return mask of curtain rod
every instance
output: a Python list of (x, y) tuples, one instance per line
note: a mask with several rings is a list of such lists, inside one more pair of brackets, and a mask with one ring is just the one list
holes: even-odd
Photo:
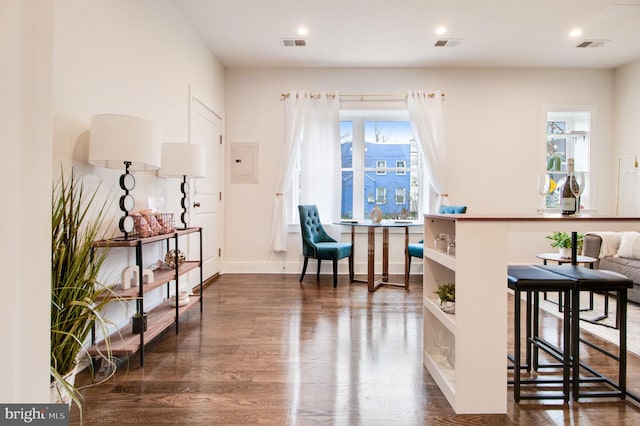
[[(345, 98), (355, 98), (361, 102), (364, 102), (366, 98), (388, 98), (386, 99), (377, 99), (380, 100), (406, 100), (407, 96), (406, 94), (338, 94), (340, 99), (348, 100)], [(290, 93), (282, 93), (280, 100), (284, 100), (290, 98)], [(322, 95), (318, 93), (316, 94), (310, 94), (311, 98), (317, 99)], [(327, 94), (326, 96), (330, 99), (334, 99), (336, 95), (334, 94)], [(435, 98), (435, 93), (429, 93), (426, 95), (430, 98)], [(440, 98), (444, 99), (446, 94), (442, 93)], [(296, 98), (298, 95), (296, 93)]]

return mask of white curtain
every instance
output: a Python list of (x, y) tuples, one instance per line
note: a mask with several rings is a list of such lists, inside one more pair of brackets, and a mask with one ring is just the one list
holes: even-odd
[(341, 181), (340, 164), (339, 105), (338, 95), (312, 94), (308, 92), (291, 92), (285, 103), (285, 142), (288, 147), (284, 170), (277, 189), (273, 218), (271, 243), (273, 252), (287, 252), (287, 212), (286, 193), (291, 190), (298, 157), (300, 158), (300, 204), (316, 204), (324, 221), (330, 222), (340, 217)]
[(284, 100), (285, 118), (285, 131), (284, 142), (286, 146), (284, 167), (281, 171), (281, 176), (276, 191), (272, 223), (272, 229), (271, 242), (272, 250), (276, 252), (287, 252), (287, 221), (285, 193), (290, 186), (296, 169), (296, 163), (299, 153), (303, 133), (305, 114), (309, 97), (308, 92), (290, 92), (289, 96)]
[(300, 204), (317, 204), (322, 221), (327, 224), (340, 218), (341, 184), (341, 161), (339, 123), (339, 100), (337, 95), (326, 95), (323, 93), (310, 99), (306, 113), (303, 138), (301, 149)]
[(421, 196), (423, 211), (427, 212), (428, 197), (425, 192), (430, 184), (439, 196), (439, 204), (448, 204), (448, 200), (446, 176), (446, 157), (442, 113), (442, 98), (440, 90), (430, 93), (424, 91), (410, 90), (407, 97), (407, 106), (413, 134), (418, 143), (420, 157), (423, 162), (423, 192)]

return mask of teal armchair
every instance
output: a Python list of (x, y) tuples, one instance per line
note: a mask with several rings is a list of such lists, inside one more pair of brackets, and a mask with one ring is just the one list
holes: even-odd
[(351, 243), (338, 242), (327, 234), (322, 226), (319, 216), (318, 210), (315, 205), (298, 205), (300, 220), (302, 243), (302, 249), (304, 257), (304, 263), (300, 281), (301, 283), (304, 278), (309, 259), (317, 259), (317, 279), (319, 279), (321, 260), (331, 260), (333, 263), (333, 286), (337, 288), (337, 270), (338, 260), (348, 257), (349, 267), (349, 279), (353, 282), (353, 248)]

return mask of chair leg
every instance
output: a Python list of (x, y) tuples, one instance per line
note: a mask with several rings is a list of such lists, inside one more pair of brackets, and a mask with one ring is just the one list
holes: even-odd
[(354, 281), (353, 260), (353, 255), (350, 255), (349, 258), (348, 263), (349, 261), (349, 278), (350, 282), (352, 282)]
[(308, 263), (308, 257), (305, 257), (304, 260), (303, 268), (300, 279), (300, 281), (301, 283), (305, 275)]
[(339, 260), (335, 259), (333, 261), (333, 287), (336, 288), (337, 288), (337, 279), (338, 265), (338, 261)]
[(318, 258), (317, 261), (317, 280), (319, 280), (321, 265), (321, 259)]
[(410, 273), (411, 266), (411, 262), (412, 256), (409, 256), (408, 259), (408, 269)]

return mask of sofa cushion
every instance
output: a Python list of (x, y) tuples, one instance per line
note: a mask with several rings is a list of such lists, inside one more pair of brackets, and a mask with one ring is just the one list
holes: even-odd
[(621, 238), (620, 245), (617, 252), (616, 257), (631, 259), (640, 260), (640, 233), (636, 232), (623, 232)]

